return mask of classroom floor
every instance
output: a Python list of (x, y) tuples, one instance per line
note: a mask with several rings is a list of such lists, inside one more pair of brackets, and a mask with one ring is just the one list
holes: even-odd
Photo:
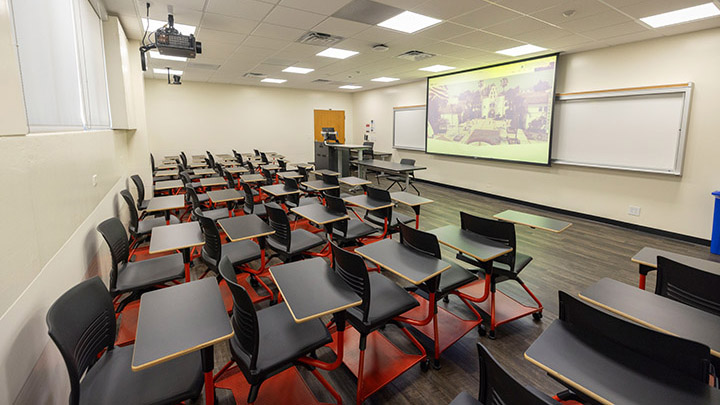
[[(631, 285), (638, 285), (638, 266), (629, 259), (645, 245), (707, 259), (720, 261), (710, 253), (708, 247), (536, 209), (424, 183), (416, 183), (422, 195), (436, 202), (422, 206), (420, 225), (421, 229), (430, 229), (449, 224), (459, 225), (459, 211), (463, 210), (473, 214), (489, 217), (508, 208), (572, 222), (572, 227), (559, 234), (516, 225), (519, 251), (535, 258), (521, 274), (522, 279), (544, 305), (544, 317), (538, 323), (529, 316), (499, 327), (496, 340), (478, 336), (473, 330), (441, 355), (441, 369), (422, 372), (419, 365), (412, 368), (368, 399), (367, 404), (447, 404), (461, 391), (467, 391), (476, 396), (478, 389), (478, 367), (475, 343), (481, 341), (506, 369), (521, 381), (552, 395), (565, 388), (523, 358), (524, 351), (557, 317), (557, 290), (561, 289), (571, 294), (576, 294), (603, 277), (609, 277)], [(344, 403), (355, 403), (356, 380), (353, 374), (343, 366), (336, 370), (322, 373), (341, 396)], [(407, 352), (417, 353), (395, 326), (388, 326), (383, 333)], [(510, 281), (499, 284), (499, 289), (525, 303), (531, 303), (529, 298), (517, 283)], [(302, 371), (306, 381), (321, 402), (333, 402), (331, 398), (310, 373)], [(215, 347), (216, 372), (230, 359), (226, 342)], [(456, 297), (452, 297), (449, 304), (439, 303), (460, 316), (468, 317), (472, 314)], [(218, 404), (235, 404), (230, 391), (217, 389)], [(323, 348), (318, 354), (321, 360), (332, 361), (335, 355)], [(416, 333), (430, 354), (432, 350), (432, 341)], [(205, 266), (197, 259), (194, 268), (195, 274), (204, 272)], [(648, 276), (647, 290), (654, 290), (655, 275)], [(454, 259), (454, 252), (443, 249), (443, 259)], [(410, 215), (412, 210), (400, 210)], [(197, 403), (205, 403), (202, 397)]]

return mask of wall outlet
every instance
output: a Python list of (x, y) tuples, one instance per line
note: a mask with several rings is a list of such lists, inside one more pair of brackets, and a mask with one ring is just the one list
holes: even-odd
[(628, 213), (628, 215), (635, 216), (640, 216), (641, 212), (641, 207), (635, 206), (629, 206)]
[(94, 174), (92, 177), (92, 186), (95, 187), (97, 186), (97, 174)]

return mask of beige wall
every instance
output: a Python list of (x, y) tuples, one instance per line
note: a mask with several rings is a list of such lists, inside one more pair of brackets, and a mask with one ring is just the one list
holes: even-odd
[[(583, 168), (558, 165), (543, 167), (430, 155), (420, 152), (394, 150), (393, 160), (407, 157), (416, 159), (418, 164), (427, 166), (428, 170), (416, 172), (418, 177), (467, 188), (560, 208), (660, 229), (706, 239), (710, 239), (713, 199), (709, 194), (720, 186), (720, 159), (716, 158), (720, 147), (720, 125), (720, 77), (717, 70), (720, 62), (720, 29), (704, 31), (561, 56), (559, 60), (556, 91), (566, 92), (635, 86), (695, 82), (695, 88), (691, 108), (683, 172), (681, 177), (603, 169)], [(395, 87), (356, 93), (353, 100), (356, 142), (360, 140), (365, 123), (375, 120), (377, 150), (392, 151), (392, 108), (396, 106), (425, 104), (426, 90), (425, 80)], [(640, 218), (627, 215), (629, 205), (641, 206), (642, 210)]]
[(346, 110), (346, 135), (351, 139), (353, 125), (352, 96), (344, 93), (296, 90), (264, 86), (242, 86), (238, 85), (186, 82), (179, 86), (172, 86), (161, 80), (146, 80), (146, 96), (148, 129), (150, 134), (150, 148), (156, 158), (185, 151), (187, 155), (203, 153), (208, 150), (214, 153), (231, 153), (232, 148), (242, 152), (248, 152), (255, 148), (282, 153), (292, 161), (313, 161), (313, 109)]
[[(0, 365), (0, 403), (68, 403), (69, 381), (61, 356), (49, 339), (45, 322), (46, 311), (59, 295), (85, 278), (98, 274), (107, 279), (109, 256), (107, 248), (95, 228), (99, 222), (113, 215), (127, 217), (125, 204), (118, 197), (118, 192), (126, 187), (128, 171), (139, 172), (149, 178), (147, 135), (144, 116), (143, 81), (137, 52), (130, 52), (130, 67), (132, 71), (132, 98), (137, 120), (137, 130), (131, 132), (110, 130), (28, 135), (13, 37), (7, 13), (8, 0), (0, 0), (0, 157), (4, 168), (0, 173), (0, 181), (4, 191), (0, 195), (0, 243), (3, 247), (0, 264)], [(137, 49), (138, 43), (132, 41), (126, 45), (131, 49)], [(97, 185), (93, 186), (92, 179), (97, 174)]]

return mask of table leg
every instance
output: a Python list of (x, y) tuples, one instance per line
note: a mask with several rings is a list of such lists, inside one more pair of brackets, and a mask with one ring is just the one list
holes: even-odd
[(166, 225), (170, 225), (170, 210), (165, 210), (165, 215)]
[(639, 285), (638, 287), (643, 290), (647, 289), (646, 288), (646, 277), (649, 272), (657, 269), (643, 264), (639, 264)]
[(418, 205), (415, 205), (417, 206), (412, 206), (416, 216), (416, 229), (419, 229), (419, 225), (420, 207), (422, 206)]
[(190, 260), (191, 252), (190, 248), (185, 248), (183, 249), (182, 250), (183, 260), (185, 271), (185, 282), (190, 282)]
[(215, 401), (214, 383), (213, 379), (214, 357), (214, 353), (213, 346), (209, 346), (201, 349), (201, 356), (202, 368), (204, 375), (205, 387), (205, 391), (206, 405), (214, 405)]
[(409, 173), (405, 173), (405, 188), (406, 190), (409, 186), (409, 181), (410, 177)]

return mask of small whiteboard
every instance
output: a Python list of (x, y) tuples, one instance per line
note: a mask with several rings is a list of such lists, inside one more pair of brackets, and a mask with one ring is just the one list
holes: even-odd
[(398, 149), (425, 150), (426, 112), (426, 108), (423, 104), (422, 106), (400, 107), (395, 107), (393, 110), (394, 115), (393, 134), (393, 148)]
[(626, 89), (559, 95), (556, 100), (553, 127), (552, 163), (681, 175), (686, 130), (692, 87), (691, 83), (686, 84), (634, 89)]

